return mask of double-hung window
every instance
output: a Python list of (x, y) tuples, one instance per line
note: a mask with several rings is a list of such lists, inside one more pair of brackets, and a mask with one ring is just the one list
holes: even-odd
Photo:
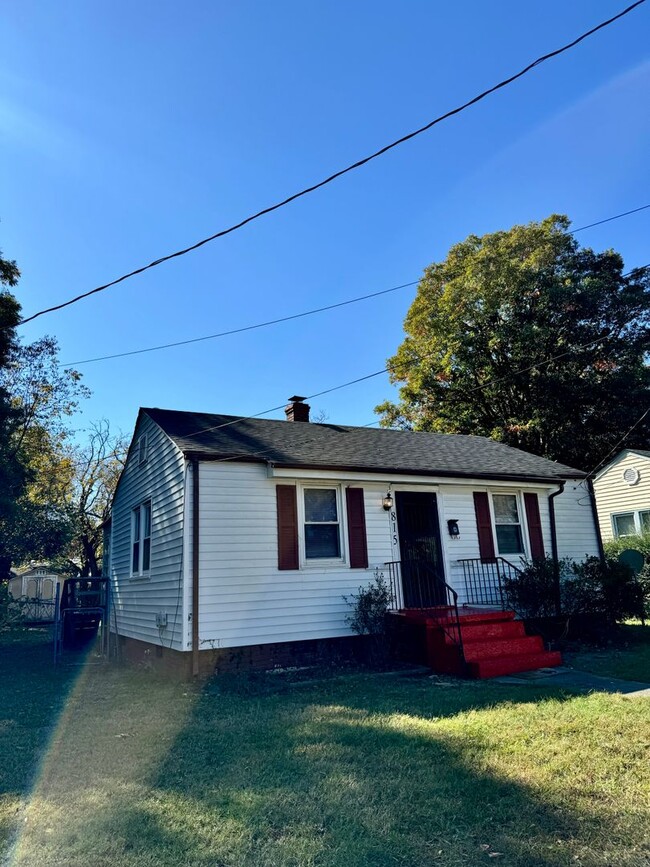
[(650, 532), (650, 510), (642, 510), (644, 511), (621, 513), (612, 515), (612, 520), (615, 538), (617, 538)]
[(341, 558), (341, 535), (338, 488), (319, 487), (317, 488), (304, 488), (304, 534), (305, 560), (337, 559)]
[(498, 550), (499, 555), (525, 554), (521, 519), (518, 498), (516, 494), (493, 494), (492, 498), (494, 514), (495, 531)]
[(151, 538), (151, 501), (146, 501), (132, 510), (132, 547), (131, 570), (132, 576), (140, 576), (148, 574), (150, 570)]

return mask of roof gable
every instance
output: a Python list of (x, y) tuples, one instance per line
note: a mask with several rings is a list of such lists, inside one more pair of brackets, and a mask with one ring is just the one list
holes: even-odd
[(186, 455), (208, 460), (233, 460), (263, 462), (287, 467), (352, 470), (446, 476), (555, 481), (565, 478), (580, 478), (586, 476), (583, 472), (482, 437), (393, 430), (274, 420), (148, 408), (140, 410), (149, 416)]
[(596, 474), (593, 481), (596, 481), (602, 477), (623, 460), (630, 455), (638, 456), (646, 460), (650, 460), (650, 451), (631, 448), (624, 449), (620, 452)]

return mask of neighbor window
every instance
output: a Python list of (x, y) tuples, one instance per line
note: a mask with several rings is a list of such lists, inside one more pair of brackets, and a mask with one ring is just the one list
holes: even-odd
[(306, 560), (341, 558), (339, 510), (337, 488), (305, 488), (304, 493), (304, 526), (305, 556)]
[(523, 536), (517, 496), (513, 494), (493, 494), (492, 497), (494, 513), (495, 529), (498, 551), (499, 555), (516, 554), (524, 554)]
[(148, 573), (150, 569), (151, 531), (151, 501), (146, 501), (132, 510), (132, 575), (142, 575)]
[(615, 536), (617, 538), (650, 532), (650, 510), (616, 514), (612, 515), (612, 522)]

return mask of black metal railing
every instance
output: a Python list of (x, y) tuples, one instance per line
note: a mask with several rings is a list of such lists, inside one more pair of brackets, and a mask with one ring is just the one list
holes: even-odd
[(502, 557), (480, 558), (462, 559), (458, 561), (462, 566), (465, 586), (465, 604), (469, 605), (497, 607), (505, 611), (508, 607), (508, 601), (504, 583), (517, 578), (521, 573), (521, 569)]
[(455, 589), (445, 582), (432, 564), (425, 561), (409, 560), (407, 561), (390, 561), (383, 565), (388, 569), (391, 598), (391, 609), (395, 611), (413, 609), (425, 612), (428, 618), (436, 620), (453, 644), (457, 647), (461, 664), (464, 668), (466, 663), (464, 653), (458, 601), (458, 594)]

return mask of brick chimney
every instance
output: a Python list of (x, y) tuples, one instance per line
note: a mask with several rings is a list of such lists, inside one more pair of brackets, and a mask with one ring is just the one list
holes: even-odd
[(291, 402), (285, 408), (285, 413), (288, 421), (293, 422), (309, 422), (309, 418), (310, 406), (304, 403), (305, 397), (295, 395), (287, 399)]

